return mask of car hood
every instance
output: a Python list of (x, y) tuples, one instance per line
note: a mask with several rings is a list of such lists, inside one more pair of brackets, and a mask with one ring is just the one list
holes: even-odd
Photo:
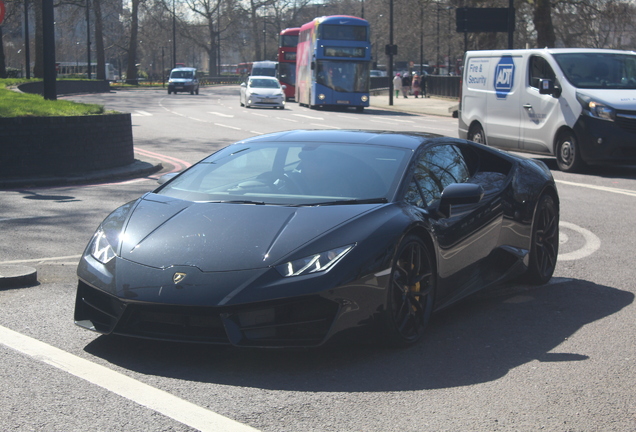
[(280, 89), (266, 88), (251, 88), (247, 91), (251, 94), (262, 96), (281, 96), (282, 94), (282, 90)]
[(220, 272), (262, 268), (278, 263), (295, 250), (335, 228), (379, 206), (377, 205), (352, 205), (301, 207), (221, 203), (199, 203), (179, 200), (153, 194), (148, 194), (137, 202), (122, 232), (119, 255), (124, 259), (155, 268), (166, 268), (179, 265), (194, 266), (205, 272)]
[(588, 96), (597, 101), (602, 102), (616, 109), (623, 110), (636, 110), (636, 90), (614, 89), (602, 89), (596, 90), (584, 89), (579, 89), (578, 92)]

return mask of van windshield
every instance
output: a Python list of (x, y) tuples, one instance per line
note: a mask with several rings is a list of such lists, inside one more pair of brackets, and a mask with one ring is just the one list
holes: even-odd
[(636, 89), (636, 55), (632, 54), (604, 53), (581, 53), (566, 53), (553, 55), (568, 81), (577, 88), (594, 89)]
[(193, 72), (191, 71), (172, 71), (170, 77), (173, 78), (183, 78), (188, 79), (193, 77)]

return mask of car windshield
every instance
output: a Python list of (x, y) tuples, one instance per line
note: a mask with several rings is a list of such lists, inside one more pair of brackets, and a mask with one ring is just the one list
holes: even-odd
[(279, 88), (280, 86), (277, 80), (271, 79), (250, 79), (250, 84), (249, 82), (250, 87), (255, 88)]
[(210, 156), (156, 190), (155, 193), (191, 201), (289, 205), (349, 204), (390, 201), (401, 179), (407, 163), (412, 154), (411, 150), (387, 146), (367, 145), (304, 143), (269, 143), (257, 142), (232, 145)]
[(554, 58), (570, 83), (579, 88), (592, 89), (636, 89), (636, 55), (632, 54), (579, 52), (581, 53), (554, 54)]
[(192, 78), (193, 74), (193, 72), (191, 71), (172, 71), (171, 74), (171, 78), (185, 78), (187, 79)]

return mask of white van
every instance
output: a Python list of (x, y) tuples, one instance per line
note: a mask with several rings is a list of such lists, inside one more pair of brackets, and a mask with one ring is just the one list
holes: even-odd
[(636, 52), (593, 49), (549, 49), (469, 51), (465, 54), (459, 115), (459, 137), (508, 150), (554, 155), (561, 170), (569, 172), (580, 171), (586, 164), (605, 163), (636, 163)]

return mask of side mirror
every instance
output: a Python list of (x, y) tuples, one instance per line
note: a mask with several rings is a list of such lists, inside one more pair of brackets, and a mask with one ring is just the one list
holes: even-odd
[(475, 204), (480, 202), (484, 194), (483, 186), (470, 183), (454, 183), (449, 185), (442, 191), (439, 207), (437, 213), (442, 217), (447, 218), (451, 216), (451, 209), (453, 205), (470, 204)]
[(539, 94), (547, 94), (557, 98), (561, 95), (561, 89), (555, 86), (553, 81), (550, 79), (539, 79)]
[(281, 87), (284, 91), (287, 87), (286, 85), (282, 85)]
[(244, 82), (242, 82), (241, 85), (241, 87), (246, 87), (246, 83)]

